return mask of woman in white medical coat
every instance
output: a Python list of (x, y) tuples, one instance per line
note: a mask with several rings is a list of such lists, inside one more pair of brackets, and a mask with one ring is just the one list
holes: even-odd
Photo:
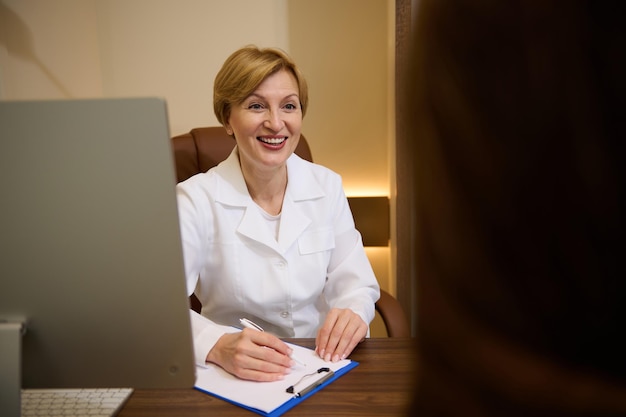
[[(308, 101), (307, 85), (296, 65), (284, 52), (276, 49), (259, 49), (252, 46), (239, 49), (227, 59), (214, 82), (214, 108), (216, 116), (236, 142), (236, 147), (227, 159), (216, 167), (180, 183), (177, 188), (188, 292), (195, 293), (203, 306), (201, 315), (192, 312), (192, 325), (197, 363), (213, 362), (240, 378), (262, 381), (281, 380), (294, 364), (289, 347), (278, 338), (287, 337), (316, 337), (316, 353), (329, 362), (345, 358), (368, 334), (369, 325), (374, 316), (374, 304), (379, 296), (379, 286), (364, 251), (360, 234), (356, 230), (339, 175), (324, 167), (305, 161), (295, 154)], [(264, 332), (248, 329), (233, 331), (243, 316), (262, 326)]]

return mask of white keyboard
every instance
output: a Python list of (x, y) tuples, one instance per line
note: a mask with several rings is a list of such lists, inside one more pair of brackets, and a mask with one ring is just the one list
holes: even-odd
[(94, 389), (23, 389), (21, 395), (21, 417), (40, 416), (54, 417), (58, 416), (103, 417), (112, 417), (116, 415), (133, 391), (133, 388), (98, 388)]

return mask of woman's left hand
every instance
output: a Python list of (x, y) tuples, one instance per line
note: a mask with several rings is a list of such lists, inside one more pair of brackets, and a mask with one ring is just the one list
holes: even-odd
[(316, 340), (316, 351), (319, 356), (325, 360), (335, 362), (344, 359), (349, 355), (359, 342), (363, 341), (368, 332), (368, 325), (361, 318), (361, 317), (349, 309), (340, 309), (334, 308), (329, 311), (324, 324), (318, 333)]

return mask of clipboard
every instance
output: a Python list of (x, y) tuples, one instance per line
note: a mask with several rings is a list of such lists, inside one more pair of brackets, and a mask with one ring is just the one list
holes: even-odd
[[(287, 375), (284, 380), (271, 382), (258, 382), (242, 380), (228, 373), (218, 366), (209, 364), (205, 367), (198, 366), (195, 388), (200, 391), (263, 416), (276, 417), (281, 415), (297, 405), (356, 367), (360, 363), (347, 359), (333, 363), (323, 361), (313, 350), (300, 346), (287, 343), (304, 362), (306, 366), (297, 365), (291, 374)], [(305, 394), (297, 396), (300, 389), (293, 393), (288, 393), (287, 388), (294, 386), (308, 387), (324, 378), (322, 383), (316, 385)], [(329, 368), (333, 373), (332, 377), (326, 379), (322, 373), (315, 376), (320, 368)]]

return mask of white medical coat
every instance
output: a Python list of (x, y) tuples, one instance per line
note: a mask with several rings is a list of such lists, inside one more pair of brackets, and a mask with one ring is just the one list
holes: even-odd
[(239, 163), (237, 146), (227, 159), (209, 171), (192, 177), (176, 186), (188, 293), (195, 293), (202, 304), (202, 316), (192, 312), (192, 325), (197, 363), (203, 364), (210, 349), (227, 330), (224, 326), (240, 327), (239, 318), (246, 317), (278, 337), (315, 337), (330, 308), (350, 308), (369, 324), (374, 317), (374, 304), (379, 297), (379, 286), (364, 250), (360, 233), (355, 228), (353, 218), (344, 193), (340, 176), (327, 168), (306, 161), (294, 154), (287, 160), (288, 182), (282, 208), (278, 240), (270, 229), (259, 208), (249, 195)]

